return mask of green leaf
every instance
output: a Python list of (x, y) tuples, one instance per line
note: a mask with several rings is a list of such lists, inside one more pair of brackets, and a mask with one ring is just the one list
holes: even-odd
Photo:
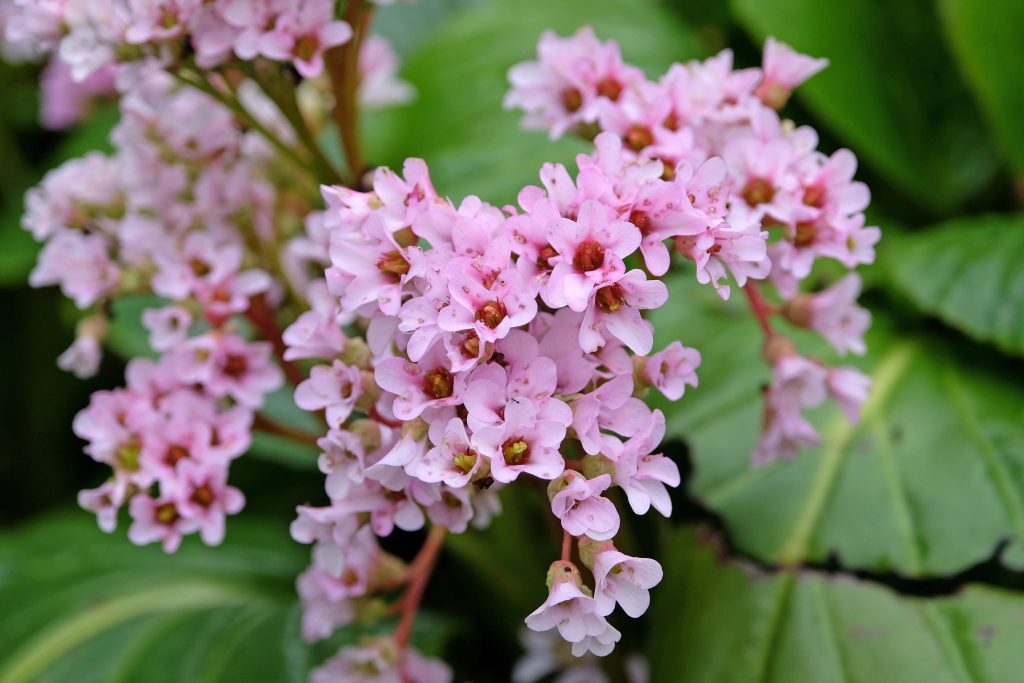
[(920, 308), (980, 341), (993, 343), (1008, 353), (1024, 354), (1024, 310), (1019, 303), (1024, 300), (1024, 270), (1020, 266), (1024, 253), (1024, 215), (990, 215), (960, 219), (927, 231), (902, 235), (889, 246), (888, 269), (892, 282)]
[(932, 683), (1017, 682), (1024, 659), (1018, 636), (1024, 613), (1024, 596), (983, 586), (969, 586), (952, 597), (937, 599), (905, 598), (887, 588), (846, 577), (835, 577), (807, 571), (768, 574), (741, 563), (724, 564), (706, 544), (698, 544), (691, 530), (679, 530), (664, 558), (665, 578), (653, 592), (650, 655), (654, 683), (748, 682), (823, 683), (854, 681), (928, 681)]
[(818, 0), (731, 0), (735, 16), (758, 40), (770, 35), (792, 45), (798, 51), (830, 59), (830, 67), (799, 88), (797, 97), (853, 150), (930, 213), (947, 212), (990, 181), (996, 169), (996, 157), (977, 114), (942, 42), (937, 18), (928, 0), (904, 0), (900, 2), (822, 2)]
[(874, 386), (860, 423), (851, 427), (831, 404), (812, 416), (823, 437), (823, 446), (805, 450), (793, 460), (753, 469), (749, 464), (761, 423), (761, 386), (768, 380), (769, 370), (759, 356), (762, 338), (741, 296), (724, 303), (686, 277), (670, 283), (671, 304), (652, 315), (660, 346), (676, 338), (701, 350), (700, 387), (667, 409), (668, 435), (684, 439), (690, 444), (696, 471), (688, 486), (696, 497), (723, 517), (739, 548), (769, 563), (795, 564), (806, 560), (823, 561), (834, 552), (845, 567), (895, 571), (909, 575), (939, 575), (958, 571), (989, 556), (1002, 538), (1024, 539), (1024, 391), (1001, 366), (985, 364), (974, 347), (944, 343), (894, 326), (877, 310), (867, 358), (854, 361), (872, 376)]
[(159, 355), (149, 346), (148, 333), (141, 320), (142, 313), (147, 309), (164, 307), (167, 302), (156, 295), (148, 294), (122, 295), (111, 302), (112, 315), (108, 327), (106, 346), (114, 353), (124, 359), (138, 357), (155, 358)]
[(1001, 150), (1018, 174), (1024, 172), (1024, 93), (1016, 66), (1020, 65), (1021, 53), (1020, 33), (1024, 26), (1024, 4), (1016, 0), (990, 0), (984, 4), (967, 0), (940, 0), (938, 4), (945, 31), (949, 37), (960, 66), (977, 98), (982, 106), (1001, 145)]
[(370, 152), (372, 159), (398, 167), (406, 156), (425, 157), (438, 190), (457, 199), (471, 193), (496, 203), (513, 201), (521, 186), (537, 182), (540, 166), (547, 161), (571, 162), (575, 154), (587, 148), (586, 142), (569, 138), (552, 143), (543, 132), (520, 130), (518, 112), (502, 110), (508, 69), (517, 62), (535, 58), (536, 44), (543, 30), (551, 29), (564, 35), (590, 24), (601, 39), (618, 39), (625, 59), (651, 71), (651, 76), (662, 72), (672, 63), (702, 54), (700, 43), (671, 11), (650, 0), (611, 0), (597, 4), (586, 0), (502, 0), (469, 7), (456, 13), (407, 60), (404, 76), (417, 88), (417, 99), (408, 107), (370, 117), (365, 125), (375, 137)]
[(167, 557), (156, 547), (135, 548), (120, 535), (107, 536), (99, 532), (86, 514), (52, 519), (0, 536), (0, 603), (10, 618), (0, 621), (0, 683), (59, 681), (133, 682), (174, 681), (305, 680), (308, 656), (295, 631), (296, 605), (294, 578), (307, 561), (307, 550), (290, 540), (285, 524), (238, 518), (229, 523), (227, 541), (219, 548), (201, 547), (196, 538), (187, 538), (179, 553)]

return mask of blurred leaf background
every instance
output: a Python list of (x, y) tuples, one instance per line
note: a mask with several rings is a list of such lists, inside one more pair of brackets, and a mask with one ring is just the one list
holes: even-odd
[[(621, 657), (635, 651), (649, 656), (653, 681), (1019, 681), (1024, 657), (1024, 421), (1024, 164), (1024, 4), (1016, 0), (731, 0), (421, 0), (414, 5), (380, 8), (375, 26), (393, 40), (419, 97), (407, 107), (366, 115), (363, 127), (371, 162), (397, 166), (405, 156), (424, 156), (439, 190), (457, 199), (471, 192), (500, 205), (533, 181), (542, 161), (570, 161), (585, 144), (518, 130), (517, 114), (500, 109), (508, 66), (532, 56), (540, 31), (571, 32), (585, 24), (620, 43), (625, 59), (658, 76), (669, 64), (733, 48), (738, 66), (758, 64), (761, 42), (769, 34), (832, 64), (800, 90), (784, 114), (818, 128), (824, 152), (849, 146), (862, 162), (857, 176), (872, 188), (871, 219), (884, 228), (878, 263), (866, 270), (866, 303), (876, 315), (868, 356), (858, 362), (876, 385), (862, 423), (852, 429), (827, 410), (817, 418), (826, 442), (794, 460), (754, 470), (748, 464), (759, 423), (759, 387), (768, 374), (758, 359), (759, 340), (740, 301), (722, 303), (684, 277), (671, 282), (671, 303), (655, 315), (660, 344), (676, 338), (704, 353), (700, 387), (667, 410), (670, 440), (665, 447), (687, 474), (671, 521), (647, 518), (628, 522), (623, 550), (657, 557), (667, 568), (650, 615), (635, 623), (614, 622), (625, 634), (610, 667), (621, 681)], [(75, 313), (56, 291), (26, 288), (36, 246), (18, 227), (22, 195), (48, 168), (90, 149), (103, 149), (117, 112), (108, 105), (69, 133), (49, 134), (36, 125), (38, 67), (0, 65), (0, 302), (7, 330), (0, 336), (4, 385), (0, 425), (0, 681), (297, 681), (351, 630), (324, 647), (309, 648), (299, 641), (293, 577), (304, 566), (306, 550), (288, 541), (287, 528), (295, 504), (324, 501), (311, 454), (264, 439), (232, 471), (250, 501), (220, 549), (205, 549), (193, 540), (174, 558), (100, 533), (87, 514), (73, 509), (74, 492), (103, 478), (70, 432), (71, 419), (93, 390), (120, 384), (124, 361), (110, 355), (99, 377), (82, 383), (58, 371), (53, 360), (71, 340)], [(506, 512), (490, 530), (450, 540), (415, 640), (453, 663), (460, 680), (507, 681), (523, 616), (543, 600), (543, 570), (556, 551), (556, 532), (529, 490), (504, 499)], [(139, 340), (129, 324), (114, 337), (122, 353)], [(404, 539), (394, 550), (411, 554), (417, 539)]]

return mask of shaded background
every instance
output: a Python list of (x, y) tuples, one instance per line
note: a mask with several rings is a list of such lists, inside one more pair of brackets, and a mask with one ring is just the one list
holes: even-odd
[[(832, 64), (799, 91), (785, 115), (818, 128), (824, 152), (849, 146), (862, 162), (857, 176), (872, 188), (871, 218), (884, 229), (878, 264), (866, 271), (866, 303), (877, 317), (865, 366), (883, 392), (865, 427), (854, 432), (826, 429), (827, 446), (762, 471), (745, 468), (758, 427), (759, 340), (734, 304), (724, 305), (678, 280), (669, 307), (656, 317), (661, 344), (675, 337), (705, 353), (700, 388), (669, 409), (669, 452), (687, 474), (671, 522), (647, 518), (628, 525), (627, 548), (663, 560), (669, 573), (648, 619), (616, 625), (626, 633), (617, 658), (638, 650), (650, 655), (656, 680), (943, 680), (1019, 680), (1024, 612), (1021, 604), (1024, 522), (1024, 224), (1015, 187), (1024, 177), (1024, 3), (1014, 0), (869, 1), (755, 0), (676, 2), (496, 0), (422, 0), (414, 6), (381, 9), (377, 27), (394, 41), (420, 97), (407, 107), (366, 117), (363, 127), (371, 162), (394, 165), (411, 155), (427, 158), (438, 190), (456, 199), (473, 192), (494, 203), (509, 202), (545, 160), (570, 161), (586, 144), (518, 130), (517, 114), (500, 110), (506, 68), (532, 56), (541, 29), (569, 32), (591, 23), (600, 37), (620, 40), (625, 58), (656, 76), (672, 63), (733, 48), (738, 66), (758, 65), (763, 36), (772, 35)], [(161, 610), (134, 612), (67, 651), (67, 663), (31, 680), (190, 680), (197, 671), (214, 680), (295, 680), (331, 646), (273, 657), (265, 643), (298, 638), (291, 578), (303, 567), (305, 549), (284, 544), (293, 505), (321, 499), (322, 476), (265, 454), (239, 460), (231, 474), (250, 500), (223, 549), (206, 552), (193, 537), (175, 559), (129, 547), (122, 530), (104, 538), (84, 512), (68, 512), (78, 489), (99, 484), (105, 472), (82, 453), (69, 425), (92, 391), (121, 384), (124, 361), (109, 353), (98, 376), (83, 383), (55, 368), (55, 357), (72, 341), (75, 311), (54, 289), (33, 291), (24, 284), (36, 247), (18, 227), (22, 193), (58, 162), (105, 144), (117, 112), (108, 104), (71, 132), (47, 132), (36, 125), (38, 67), (0, 65), (0, 335), (0, 437), (0, 597), (10, 643), (31, 647), (46, 630), (92, 608), (124, 578), (146, 573), (145, 588), (173, 582), (186, 610), (167, 623)], [(452, 540), (442, 560), (417, 637), (424, 649), (443, 652), (464, 680), (501, 680), (519, 651), (515, 629), (542, 598), (541, 577), (557, 537), (533, 496), (506, 498), (506, 515), (489, 534)], [(212, 635), (177, 674), (146, 672), (145, 661), (178, 660), (197, 632)], [(47, 602), (14, 595), (84, 577), (95, 582)], [(0, 644), (0, 682), (17, 655)], [(411, 555), (417, 542), (409, 538), (395, 549)], [(807, 575), (778, 570), (787, 566), (810, 567)], [(244, 608), (224, 583), (246, 595)], [(198, 608), (213, 601), (213, 618)]]

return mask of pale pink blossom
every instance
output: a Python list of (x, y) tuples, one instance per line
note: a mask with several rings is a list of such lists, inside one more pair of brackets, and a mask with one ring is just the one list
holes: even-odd
[(620, 521), (614, 503), (600, 495), (612, 485), (611, 475), (603, 474), (592, 479), (588, 479), (576, 471), (568, 470), (549, 485), (549, 492), (552, 512), (561, 522), (563, 529), (574, 536), (586, 536), (595, 540), (608, 540), (618, 532)]
[(358, 367), (347, 365), (336, 359), (331, 366), (317, 365), (310, 370), (310, 376), (296, 387), (294, 396), (296, 405), (307, 411), (325, 410), (328, 425), (333, 428), (339, 428), (352, 412), (363, 391), (362, 384), (362, 373)]
[(694, 387), (699, 386), (696, 371), (701, 362), (701, 355), (698, 350), (683, 346), (681, 342), (675, 340), (664, 349), (650, 356), (644, 365), (643, 377), (661, 392), (668, 400), (678, 400), (683, 396), (687, 385)]
[(812, 76), (824, 69), (829, 63), (827, 59), (817, 59), (798, 53), (784, 43), (777, 41), (772, 37), (768, 37), (765, 43), (763, 61), (763, 79), (756, 89), (756, 95), (769, 106), (778, 109), (785, 104), (792, 90)]

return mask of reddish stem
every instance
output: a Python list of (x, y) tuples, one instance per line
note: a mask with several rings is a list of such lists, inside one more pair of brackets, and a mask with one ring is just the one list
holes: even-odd
[(249, 307), (245, 313), (246, 316), (259, 332), (263, 338), (270, 342), (289, 382), (293, 385), (297, 385), (306, 379), (306, 375), (298, 365), (291, 361), (285, 360), (284, 355), (286, 348), (282, 338), (282, 331), (276, 320), (274, 313), (268, 304), (264, 296), (260, 294), (251, 298)]
[(357, 91), (359, 82), (358, 65), (360, 46), (369, 26), (373, 8), (363, 0), (350, 0), (346, 12), (345, 19), (352, 28), (353, 37), (346, 43), (325, 53), (325, 60), (335, 98), (334, 116), (337, 124), (352, 177), (350, 184), (354, 187), (358, 186), (365, 166), (359, 142), (358, 125)]
[(380, 414), (375, 404), (370, 410), (369, 417), (373, 420), (391, 428), (401, 428), (405, 424), (401, 421), (390, 419)]
[(577, 471), (583, 471), (583, 465), (581, 461), (575, 460), (564, 460), (565, 468)]
[(774, 332), (769, 319), (771, 308), (763, 298), (757, 286), (754, 282), (750, 281), (743, 287), (755, 316), (766, 337), (772, 337)]
[(566, 531), (563, 531), (562, 547), (561, 552), (561, 561), (570, 561), (571, 555), (572, 542), (573, 536)]
[(409, 584), (401, 600), (401, 607), (399, 623), (394, 633), (394, 640), (399, 649), (403, 668), (405, 659), (404, 651), (408, 644), (415, 618), (425, 589), (447, 532), (446, 527), (433, 525), (424, 544), (409, 568)]
[(261, 413), (256, 413), (253, 427), (258, 430), (286, 438), (300, 443), (316, 445), (320, 436), (298, 429), (294, 428), (279, 422)]

